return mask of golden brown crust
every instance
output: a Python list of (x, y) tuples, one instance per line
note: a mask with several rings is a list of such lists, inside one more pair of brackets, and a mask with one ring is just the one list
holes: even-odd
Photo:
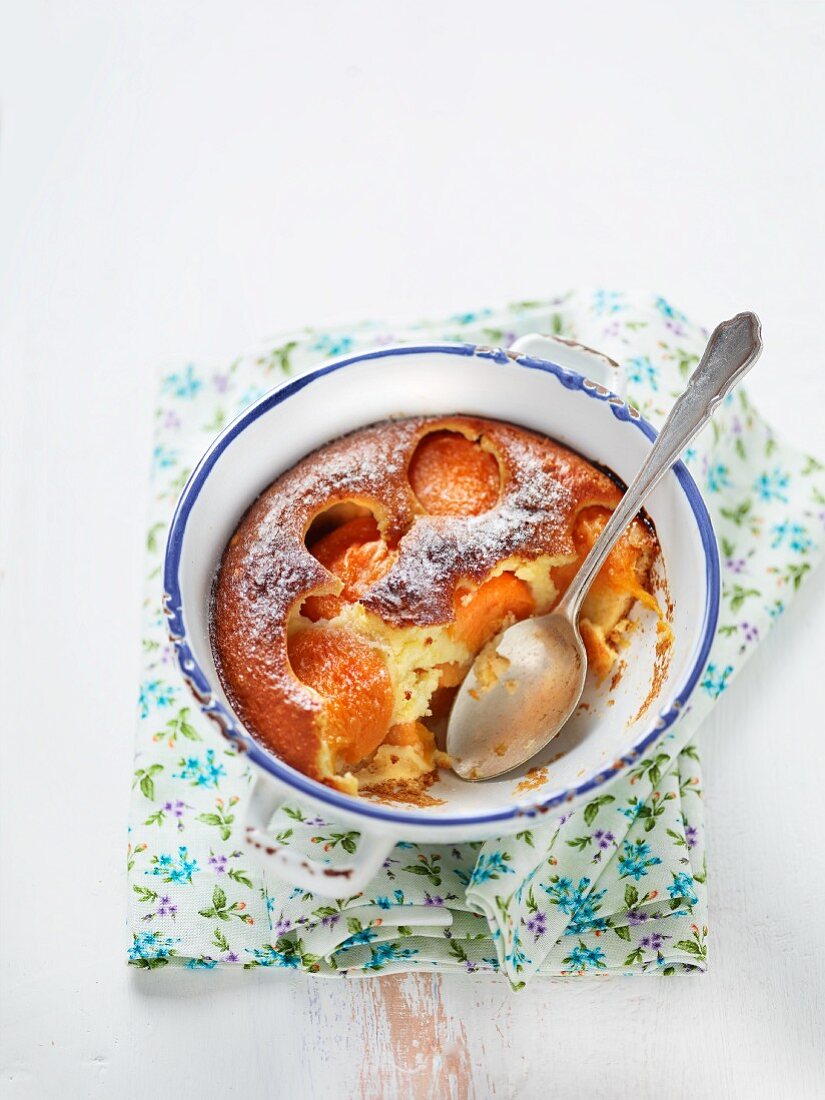
[[(572, 528), (579, 511), (594, 504), (612, 510), (622, 495), (615, 482), (580, 456), (533, 432), (507, 424), (472, 417), (454, 416), (390, 420), (356, 432), (310, 454), (266, 489), (245, 514), (224, 553), (215, 584), (211, 623), (213, 648), (223, 688), (247, 727), (284, 760), (314, 778), (327, 778), (320, 765), (322, 700), (294, 676), (286, 653), (289, 620), (310, 593), (340, 591), (341, 582), (308, 551), (304, 541), (312, 520), (335, 504), (349, 502), (368, 508), (375, 516), (384, 539), (398, 553), (393, 566), (361, 596), (361, 604), (391, 626), (433, 626), (454, 620), (456, 590), (463, 581), (482, 582), (501, 562), (511, 558), (529, 562), (543, 555), (575, 555)], [(501, 498), (495, 507), (477, 516), (425, 515), (410, 487), (406, 473), (417, 444), (427, 433), (447, 429), (475, 438), (496, 456), (502, 472)]]

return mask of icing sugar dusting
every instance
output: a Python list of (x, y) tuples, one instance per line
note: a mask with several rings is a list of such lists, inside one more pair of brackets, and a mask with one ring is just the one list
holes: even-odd
[(481, 582), (503, 561), (516, 555), (530, 561), (543, 554), (568, 553), (572, 548), (568, 531), (575, 503), (574, 495), (559, 479), (558, 466), (544, 450), (543, 442), (529, 437), (520, 440), (510, 429), (505, 438), (495, 440), (500, 445), (506, 477), (501, 502), (487, 513), (467, 517), (420, 516), (400, 541), (398, 559), (393, 568), (366, 593), (361, 602), (370, 610), (396, 625), (412, 624), (429, 625), (450, 621), (454, 616), (454, 591), (462, 580)]

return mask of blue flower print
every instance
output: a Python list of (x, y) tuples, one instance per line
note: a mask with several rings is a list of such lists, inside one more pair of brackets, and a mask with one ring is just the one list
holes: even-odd
[(601, 948), (588, 948), (582, 940), (577, 945), (563, 961), (571, 970), (582, 973), (587, 970), (602, 969), (606, 968), (605, 953)]
[(384, 896), (380, 896), (373, 899), (372, 903), (383, 909), (388, 910), (392, 907), (392, 903), (388, 897)]
[(371, 956), (370, 960), (364, 964), (364, 970), (380, 970), (389, 962), (400, 960), (408, 960), (418, 953), (417, 949), (407, 948), (401, 948), (397, 943), (386, 942), (370, 948)]
[(667, 888), (669, 894), (672, 899), (684, 899), (690, 906), (698, 904), (698, 898), (695, 892), (693, 877), (685, 872), (671, 872), (674, 882)]
[(601, 902), (607, 891), (605, 889), (597, 892), (592, 892), (581, 900), (573, 914), (572, 919), (565, 932), (566, 935), (580, 934), (589, 931), (600, 931), (607, 928), (606, 919), (596, 916)]
[(805, 553), (813, 547), (813, 542), (808, 536), (806, 528), (795, 522), (787, 520), (782, 523), (774, 525), (772, 529), (773, 540), (771, 544), (772, 549), (787, 545), (793, 551), (799, 553)]
[(728, 467), (720, 463), (716, 463), (709, 466), (707, 473), (707, 487), (710, 492), (715, 493), (719, 493), (731, 487)]
[(762, 502), (770, 502), (776, 499), (786, 504), (788, 499), (786, 493), (790, 480), (790, 476), (775, 466), (771, 473), (764, 472), (755, 480), (753, 488)]
[(190, 364), (182, 371), (171, 374), (164, 380), (163, 388), (177, 398), (186, 399), (194, 398), (202, 387), (202, 383), (196, 376), (194, 367)]
[(271, 967), (278, 967), (288, 969), (297, 969), (301, 964), (301, 955), (295, 950), (281, 951), (271, 945), (265, 945), (265, 947), (246, 950), (253, 956), (254, 962), (245, 964), (245, 969), (252, 966)]
[(700, 686), (714, 699), (718, 698), (721, 693), (726, 689), (729, 678), (733, 672), (733, 667), (728, 665), (723, 669), (719, 669), (713, 662), (707, 666), (705, 674)]
[(586, 877), (579, 878), (578, 886), (574, 886), (572, 880), (566, 877), (562, 877), (542, 887), (553, 904), (558, 906), (561, 912), (572, 917), (585, 902), (586, 892), (590, 885), (591, 880)]
[(157, 444), (154, 448), (152, 458), (154, 469), (166, 469), (174, 466), (178, 459), (178, 451), (167, 448), (161, 444)]
[(217, 968), (218, 961), (207, 956), (202, 956), (199, 958), (193, 958), (186, 964), (186, 968), (192, 970), (199, 970), (203, 969), (210, 970)]
[(154, 932), (142, 932), (133, 934), (133, 942), (128, 951), (129, 964), (148, 969), (156, 968), (166, 964), (175, 953), (174, 948), (181, 940), (174, 938), (164, 937)]
[(336, 356), (344, 354), (352, 349), (354, 342), (353, 337), (346, 335), (341, 335), (337, 336), (330, 334), (322, 334), (316, 340), (312, 346), (312, 350), (327, 356)]
[(647, 384), (654, 391), (658, 391), (658, 371), (651, 361), (647, 356), (638, 356), (626, 361), (626, 370), (628, 381), (640, 385)]
[(187, 847), (180, 846), (176, 857), (165, 853), (153, 857), (152, 861), (154, 865), (152, 869), (145, 873), (162, 877), (164, 882), (185, 883), (192, 884), (192, 875), (201, 869), (196, 858), (189, 858)]
[(671, 320), (676, 320), (684, 323), (687, 319), (685, 315), (673, 307), (664, 297), (659, 296), (654, 299), (654, 308), (665, 318)]
[(622, 300), (622, 293), (600, 289), (594, 292), (593, 299), (593, 311), (596, 316), (611, 315), (620, 312), (626, 308)]
[(637, 820), (644, 808), (644, 801), (634, 797), (626, 807), (619, 808), (618, 812), (627, 818), (632, 825)]
[(339, 950), (347, 950), (355, 946), (368, 944), (377, 938), (377, 932), (372, 928), (368, 926), (355, 932), (339, 945)]
[(220, 780), (226, 773), (224, 765), (215, 761), (215, 750), (209, 748), (203, 758), (195, 756), (183, 758), (179, 761), (180, 772), (174, 774), (174, 778), (179, 778), (190, 782), (192, 787), (217, 788)]
[(502, 874), (515, 874), (513, 868), (507, 865), (506, 861), (510, 857), (505, 853), (495, 851), (488, 856), (483, 853), (479, 855), (476, 865), (470, 877), (470, 885), (476, 885), (492, 879), (496, 879)]
[(464, 326), (471, 325), (480, 321), (490, 316), (492, 312), (489, 308), (477, 311), (469, 311), (452, 315), (449, 319), (452, 323)]
[(662, 862), (660, 857), (651, 855), (651, 848), (647, 842), (640, 840), (633, 842), (625, 840), (623, 844), (623, 851), (618, 863), (620, 878), (631, 877), (638, 882), (643, 876), (647, 875), (649, 867)]
[(520, 934), (517, 928), (513, 933), (510, 951), (505, 954), (505, 961), (511, 964), (511, 965), (516, 972), (520, 972), (528, 961), (528, 959), (521, 947)]
[(172, 705), (175, 699), (175, 688), (158, 680), (144, 681), (140, 687), (138, 703), (141, 718), (146, 718), (152, 709), (162, 709)]

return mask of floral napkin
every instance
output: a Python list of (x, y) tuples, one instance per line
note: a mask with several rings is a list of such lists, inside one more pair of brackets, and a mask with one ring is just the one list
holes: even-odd
[[(254, 779), (246, 762), (199, 712), (178, 674), (161, 613), (161, 567), (166, 531), (178, 494), (207, 444), (232, 417), (276, 383), (327, 357), (398, 342), (461, 341), (505, 346), (531, 330), (561, 334), (603, 351), (624, 365), (631, 402), (654, 424), (661, 424), (703, 351), (708, 334), (660, 297), (599, 290), (468, 313), (395, 331), (371, 322), (345, 331), (307, 330), (220, 368), (188, 365), (163, 378), (156, 418), (140, 696), (128, 858), (130, 963), (149, 970), (174, 963), (192, 968), (271, 967), (341, 975), (413, 970), (502, 971), (515, 987), (536, 975), (704, 971), (707, 957), (706, 885), (700, 763), (693, 739), (699, 724), (783, 610), (821, 554), (825, 521), (825, 471), (819, 462), (778, 441), (739, 389), (684, 456), (710, 507), (720, 545), (723, 568), (723, 597), (718, 632), (699, 686), (685, 715), (633, 769), (574, 812), (495, 841), (445, 846), (399, 843), (364, 894), (336, 900), (307, 893), (261, 871), (244, 848), (241, 830)], [(334, 863), (356, 851), (359, 834), (292, 803), (279, 808), (270, 826), (279, 840)]]

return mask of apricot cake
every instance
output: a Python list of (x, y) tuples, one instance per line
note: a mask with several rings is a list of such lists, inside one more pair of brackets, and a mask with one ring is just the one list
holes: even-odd
[[(305, 774), (345, 792), (397, 796), (425, 788), (450, 761), (437, 748), (435, 730), (478, 651), (506, 625), (553, 608), (622, 495), (617, 483), (582, 457), (531, 431), (501, 422), (461, 416), (387, 420), (321, 447), (276, 480), (248, 509), (225, 550), (214, 585), (211, 630), (217, 667), (226, 695), (250, 732), (279, 757)], [(611, 669), (635, 599), (655, 609), (649, 575), (658, 547), (654, 531), (638, 517), (613, 550), (584, 603), (580, 623), (591, 669), (602, 679)]]

